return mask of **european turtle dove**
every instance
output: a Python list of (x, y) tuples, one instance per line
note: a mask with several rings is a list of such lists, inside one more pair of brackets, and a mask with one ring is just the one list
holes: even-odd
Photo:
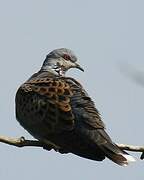
[(83, 71), (82, 67), (77, 63), (77, 58), (74, 53), (70, 50), (65, 48), (61, 48), (53, 51), (48, 54), (40, 70), (29, 78), (25, 83), (21, 85), (17, 92), (16, 97), (16, 117), (20, 124), (34, 137), (40, 141), (44, 143), (44, 148), (48, 150), (54, 149), (61, 153), (72, 153), (82, 157), (87, 158), (92, 160), (101, 161), (106, 157), (116, 163), (120, 165), (126, 166), (129, 162), (134, 161), (134, 158), (118, 148), (115, 143), (113, 143), (111, 139), (105, 130), (105, 125), (101, 119), (100, 115), (93, 102), (84, 89), (81, 84), (74, 79), (70, 77), (65, 76), (65, 73), (71, 68), (77, 68)]

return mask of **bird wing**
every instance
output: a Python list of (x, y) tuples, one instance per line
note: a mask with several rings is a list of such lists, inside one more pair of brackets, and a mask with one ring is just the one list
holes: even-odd
[(76, 126), (75, 125), (76, 129), (75, 130), (81, 137), (93, 142), (94, 142), (98, 145), (101, 145), (107, 143), (108, 141), (111, 142), (111, 138), (109, 136), (105, 131), (105, 125), (101, 119), (100, 115), (97, 109), (96, 108), (94, 103), (82, 86), (75, 79), (71, 78), (64, 78), (66, 82), (70, 85), (70, 89), (72, 90), (73, 94), (71, 97), (71, 103), (72, 111), (74, 115), (74, 118)]
[[(23, 126), (30, 131), (32, 135), (34, 130), (35, 132), (38, 126), (38, 128), (44, 127), (40, 130), (47, 133), (56, 133), (60, 132), (63, 130), (72, 130), (74, 126), (74, 116), (72, 112), (72, 108), (70, 104), (70, 99), (73, 94), (71, 89), (70, 88), (69, 84), (64, 81), (57, 78), (49, 77), (37, 77), (39, 78), (34, 78), (30, 79), (19, 88), (16, 95), (16, 116), (21, 125)], [(38, 129), (35, 133), (39, 134), (40, 132)]]
[(71, 102), (72, 110), (75, 116), (75, 118), (78, 117), (82, 119), (80, 120), (84, 122), (82, 123), (85, 123), (91, 126), (92, 128), (97, 129), (103, 129), (106, 127), (101, 119), (100, 114), (96, 108), (94, 103), (87, 93), (84, 89), (79, 82), (78, 82), (73, 78), (67, 77), (69, 78), (64, 78), (66, 82), (70, 85), (70, 89), (71, 89), (73, 93), (71, 97)]
[[(36, 77), (30, 79), (20, 87), (17, 93), (16, 98), (16, 115), (19, 122), (27, 129), (33, 128), (39, 124), (39, 127), (43, 125), (42, 131), (53, 133), (57, 132), (62, 132), (63, 129), (68, 131), (74, 129), (76, 123), (81, 121), (86, 124), (87, 124), (96, 129), (100, 128), (104, 129), (104, 124), (101, 119), (99, 113), (95, 107), (93, 102), (82, 87), (76, 80), (72, 78), (58, 77)], [(44, 129), (47, 127), (46, 131)]]

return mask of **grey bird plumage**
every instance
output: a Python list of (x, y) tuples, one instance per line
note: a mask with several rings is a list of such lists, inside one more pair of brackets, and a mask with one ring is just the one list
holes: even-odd
[(106, 157), (110, 159), (114, 162), (120, 165), (126, 166), (129, 162), (134, 161), (134, 158), (118, 148), (115, 143), (113, 143), (111, 139), (105, 130), (105, 126), (96, 107), (94, 103), (82, 86), (78, 81), (71, 77), (66, 77), (66, 72), (71, 68), (77, 68), (84, 72), (82, 67), (77, 63), (77, 58), (75, 54), (70, 50), (65, 48), (61, 48), (53, 51), (48, 54), (40, 70), (29, 78), (25, 83), (21, 85), (17, 92), (16, 97), (16, 117), (19, 122), (27, 131), (44, 144), (44, 148), (48, 150), (54, 149), (61, 153), (72, 153), (82, 157), (87, 158), (93, 160), (102, 161)]

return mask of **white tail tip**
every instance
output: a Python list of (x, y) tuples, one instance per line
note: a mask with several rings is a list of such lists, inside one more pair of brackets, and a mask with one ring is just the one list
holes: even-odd
[(135, 158), (130, 155), (125, 154), (125, 156), (123, 153), (123, 158), (124, 156), (127, 160), (123, 165), (123, 166), (127, 166), (129, 163), (137, 161), (135, 159)]

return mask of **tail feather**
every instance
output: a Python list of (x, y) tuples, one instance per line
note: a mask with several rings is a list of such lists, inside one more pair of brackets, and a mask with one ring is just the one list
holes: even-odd
[(101, 148), (105, 154), (107, 158), (108, 158), (117, 164), (122, 166), (126, 166), (130, 163), (136, 161), (133, 157), (124, 151), (123, 151), (115, 144), (114, 144), (107, 142), (107, 143), (101, 146)]

